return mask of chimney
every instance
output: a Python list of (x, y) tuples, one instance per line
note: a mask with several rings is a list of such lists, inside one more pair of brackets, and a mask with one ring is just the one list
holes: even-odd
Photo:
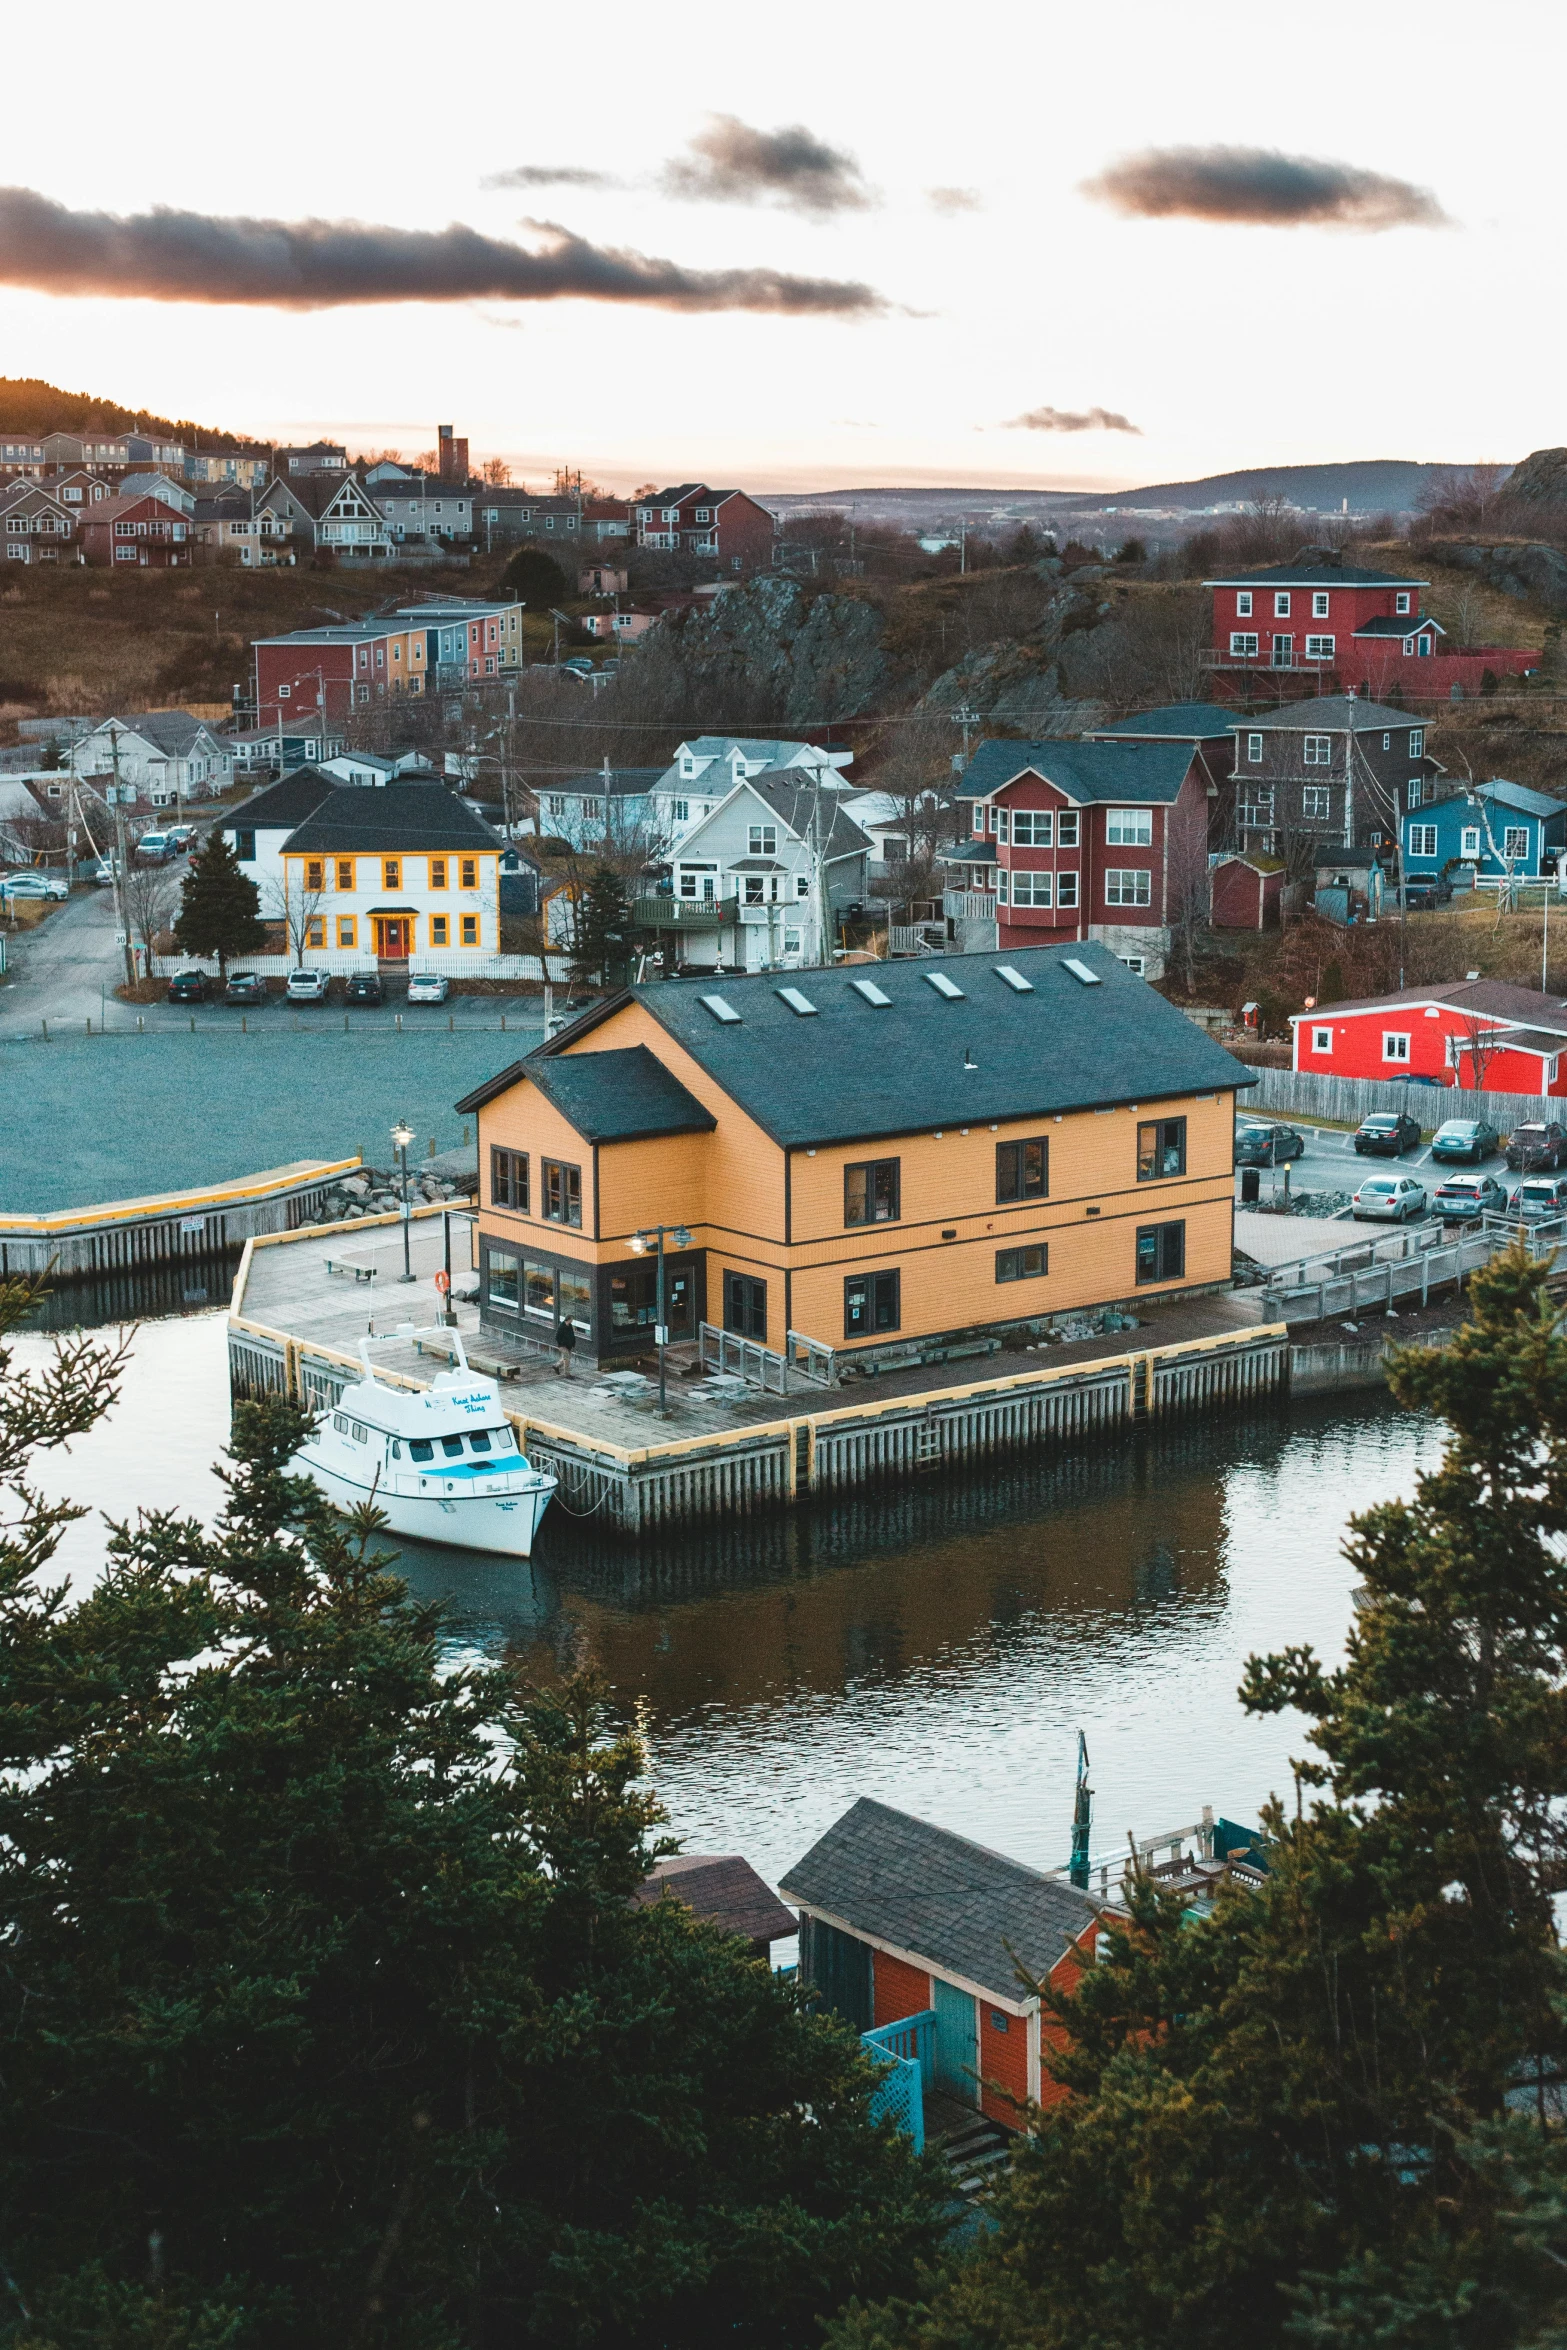
[(461, 484), (467, 480), (469, 467), (469, 446), (467, 438), (455, 438), (452, 424), (440, 424), (438, 428), (438, 474), (442, 484)]

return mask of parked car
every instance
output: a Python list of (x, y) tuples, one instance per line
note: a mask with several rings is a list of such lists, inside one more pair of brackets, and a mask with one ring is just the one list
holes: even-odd
[(0, 876), (0, 895), (16, 899), (63, 901), (69, 897), (69, 883), (61, 877), (33, 869)]
[(1511, 1201), (1511, 1213), (1521, 1222), (1527, 1223), (1567, 1216), (1567, 1180), (1559, 1177), (1536, 1177), (1527, 1179), (1516, 1187)]
[(112, 855), (98, 858), (94, 876), (95, 885), (102, 887), (113, 887), (116, 877), (116, 863)]
[(167, 863), (178, 853), (168, 834), (162, 831), (154, 831), (142, 835), (133, 847), (136, 860), (147, 863)]
[(1238, 1166), (1277, 1166), (1304, 1155), (1306, 1147), (1305, 1138), (1296, 1130), (1281, 1124), (1256, 1122), (1243, 1125), (1236, 1130), (1233, 1162)]
[(168, 986), (168, 1000), (175, 1003), (194, 1002), (207, 1002), (212, 984), (208, 974), (199, 968), (188, 968), (172, 973)]
[(1500, 1141), (1497, 1130), (1484, 1121), (1469, 1119), (1449, 1119), (1438, 1130), (1431, 1145), (1433, 1159), (1437, 1161), (1466, 1161), (1478, 1165), (1497, 1151)]
[(1506, 1187), (1494, 1177), (1487, 1175), (1448, 1176), (1436, 1189), (1431, 1205), (1446, 1223), (1477, 1223), (1484, 1215), (1505, 1213), (1508, 1203)]
[(364, 1003), (379, 1004), (384, 1001), (384, 987), (378, 971), (356, 971), (349, 975), (345, 984), (345, 1001), (352, 1003)]
[(1407, 1113), (1373, 1113), (1364, 1118), (1353, 1139), (1355, 1152), (1359, 1155), (1402, 1155), (1406, 1150), (1418, 1147), (1421, 1137), (1420, 1123)]
[(1414, 1221), (1427, 1213), (1429, 1203), (1425, 1188), (1409, 1177), (1384, 1176), (1367, 1178), (1353, 1196), (1351, 1206), (1354, 1220)]
[(185, 853), (196, 836), (196, 827), (188, 824), (181, 824), (167, 828), (167, 839), (177, 855)]
[(265, 980), (260, 974), (249, 971), (241, 971), (230, 974), (224, 989), (224, 1002), (236, 1005), (260, 1004), (265, 1002), (267, 993)]
[(1450, 903), (1453, 895), (1451, 884), (1433, 877), (1423, 877), (1408, 881), (1405, 886), (1405, 905), (1409, 911), (1427, 910)]
[(444, 1003), (448, 998), (449, 982), (445, 974), (421, 973), (410, 976), (407, 987), (406, 1000), (409, 1005)]
[(1553, 1121), (1532, 1121), (1516, 1127), (1506, 1145), (1506, 1162), (1509, 1170), (1527, 1172), (1542, 1169), (1559, 1170), (1567, 1161), (1567, 1129)]
[(299, 967), (289, 973), (285, 990), (286, 998), (292, 1002), (326, 1002), (329, 990), (329, 975), (326, 971), (307, 967)]

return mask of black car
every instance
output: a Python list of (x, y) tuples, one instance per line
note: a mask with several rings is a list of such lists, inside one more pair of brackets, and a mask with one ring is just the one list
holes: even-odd
[(1306, 1147), (1305, 1139), (1298, 1131), (1282, 1124), (1255, 1122), (1240, 1126), (1235, 1134), (1234, 1165), (1265, 1167), (1279, 1166), (1304, 1155)]
[(1418, 1147), (1421, 1137), (1421, 1129), (1417, 1121), (1407, 1113), (1372, 1113), (1363, 1120), (1353, 1139), (1355, 1152), (1359, 1155), (1402, 1155), (1406, 1150)]
[(253, 1005), (265, 1003), (267, 996), (266, 981), (260, 974), (249, 971), (240, 971), (230, 975), (224, 989), (224, 1002), (233, 1005)]
[(212, 984), (208, 975), (200, 969), (184, 969), (173, 974), (168, 983), (167, 998), (171, 1003), (207, 1002)]
[(1506, 1162), (1509, 1170), (1526, 1172), (1541, 1169), (1559, 1170), (1567, 1161), (1567, 1130), (1555, 1122), (1531, 1122), (1517, 1127), (1509, 1139), (1506, 1150)]
[(383, 983), (378, 971), (357, 971), (349, 975), (345, 983), (344, 1000), (349, 1003), (381, 1004), (385, 999)]
[(1409, 880), (1405, 887), (1405, 904), (1409, 911), (1426, 910), (1451, 903), (1453, 894), (1451, 885), (1432, 877)]

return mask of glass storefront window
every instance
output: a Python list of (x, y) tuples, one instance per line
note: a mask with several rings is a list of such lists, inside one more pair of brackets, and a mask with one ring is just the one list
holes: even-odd
[(562, 1267), (557, 1274), (560, 1320), (571, 1320), (580, 1331), (591, 1334), (592, 1324), (592, 1276)]
[(553, 1325), (554, 1315), (555, 1274), (553, 1266), (534, 1260), (523, 1259), (523, 1302), (526, 1313), (544, 1318)]
[(488, 1254), (487, 1297), (491, 1305), (515, 1311), (519, 1303), (521, 1260), (515, 1252), (491, 1247)]

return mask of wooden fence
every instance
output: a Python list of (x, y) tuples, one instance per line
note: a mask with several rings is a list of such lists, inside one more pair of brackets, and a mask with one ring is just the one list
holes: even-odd
[(1555, 1114), (1541, 1097), (1419, 1085), (1399, 1080), (1357, 1079), (1314, 1072), (1253, 1067), (1258, 1083), (1237, 1099), (1241, 1114), (1264, 1114), (1326, 1119), (1354, 1126), (1370, 1113), (1408, 1111), (1428, 1132), (1450, 1118), (1480, 1118), (1507, 1134), (1515, 1124)]

